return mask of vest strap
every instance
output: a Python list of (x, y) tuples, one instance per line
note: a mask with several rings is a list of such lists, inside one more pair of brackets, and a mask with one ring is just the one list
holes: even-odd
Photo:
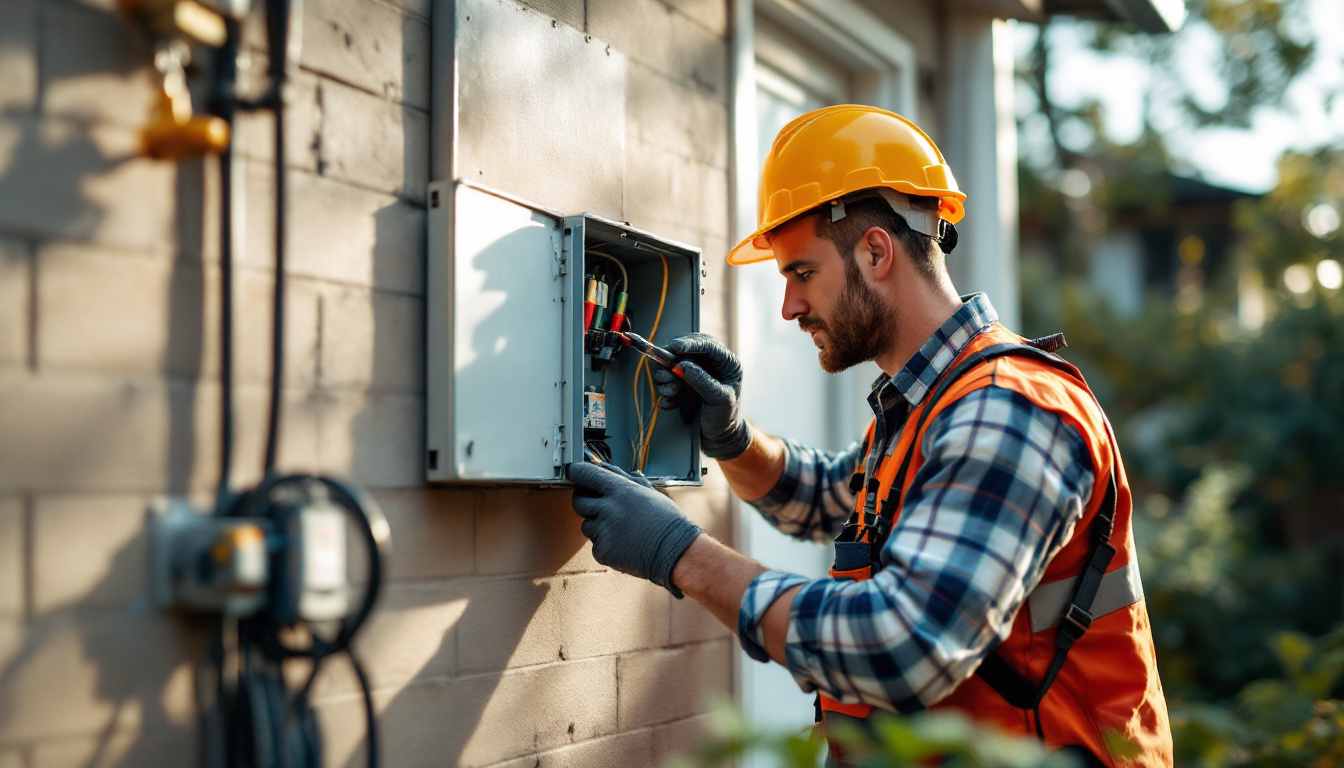
[[(1132, 562), (1127, 565), (1103, 575), (1089, 612), (1096, 619), (1136, 603), (1144, 596), (1137, 563)], [(1045, 584), (1038, 585), (1028, 596), (1032, 633), (1038, 633), (1046, 630), (1059, 623), (1073, 599), (1082, 576), (1076, 576)]]
[[(1040, 684), (1034, 684), (1014, 668), (996, 651), (990, 651), (975, 673), (1015, 708), (1034, 711), (1037, 735), (1043, 739), (1039, 706), (1061, 669), (1073, 644), (1088, 631), (1094, 618), (1092, 610), (1110, 562), (1117, 550), (1108, 542), (1113, 532), (1118, 492), (1115, 467), (1109, 474), (1106, 495), (1092, 522), (1092, 544), (1084, 571), (1075, 580), (1071, 598), (1058, 613), (1051, 613), (1051, 625), (1057, 622), (1056, 651), (1050, 666)], [(920, 408), (921, 412), (913, 434), (917, 440), (938, 403), (956, 381), (971, 370), (995, 358), (1006, 356), (1032, 357), (1075, 379), (1086, 388), (1086, 382), (1077, 368), (1041, 347), (1050, 345), (1035, 346), (1027, 343), (1001, 343), (979, 350), (945, 372), (935, 382)], [(905, 480), (916, 448), (906, 452), (887, 496), (879, 506), (880, 520), (871, 541), (870, 557), (876, 571), (880, 566), (880, 553), (890, 532), (891, 520), (903, 501)]]

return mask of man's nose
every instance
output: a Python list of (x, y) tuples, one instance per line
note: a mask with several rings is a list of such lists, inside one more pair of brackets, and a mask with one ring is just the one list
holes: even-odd
[(781, 310), (781, 315), (785, 321), (792, 321), (810, 313), (810, 306), (796, 292), (793, 286), (787, 286)]

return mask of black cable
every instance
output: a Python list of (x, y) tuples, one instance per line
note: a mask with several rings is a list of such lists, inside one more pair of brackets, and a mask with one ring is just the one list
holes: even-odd
[(366, 723), (366, 743), (369, 768), (377, 768), (379, 752), (377, 725), (370, 683), (364, 669), (351, 649), (347, 646), (345, 653), (357, 677), (363, 697)]
[(228, 125), (230, 138), (219, 158), (220, 188), (219, 254), (221, 274), (220, 371), (221, 388), (220, 419), (220, 466), (216, 510), (221, 510), (227, 502), (233, 453), (234, 426), (233, 365), (233, 163), (232, 135), (237, 105), (236, 92), (238, 45), (241, 25), (231, 17), (226, 19), (226, 40), (215, 56), (212, 111)]
[(273, 475), (275, 467), (282, 396), (284, 349), (284, 321), (286, 214), (285, 152), (284, 129), (286, 66), (287, 68), (290, 0), (267, 0), (267, 27), (269, 51), (270, 91), (266, 99), (274, 115), (274, 149), (275, 221), (274, 266), (275, 270), (273, 306), (270, 405), (264, 464), (265, 476)]

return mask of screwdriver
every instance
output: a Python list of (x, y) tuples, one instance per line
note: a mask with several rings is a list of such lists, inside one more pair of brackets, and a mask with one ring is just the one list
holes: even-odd
[(677, 356), (667, 350), (657, 346), (640, 336), (632, 332), (625, 332), (616, 334), (624, 340), (627, 345), (632, 347), (642, 354), (670, 370), (675, 375), (684, 379), (684, 371)]

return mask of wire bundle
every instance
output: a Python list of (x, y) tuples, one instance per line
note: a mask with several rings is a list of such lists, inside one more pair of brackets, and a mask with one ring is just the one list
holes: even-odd
[[(346, 655), (359, 682), (365, 707), (368, 766), (377, 766), (380, 751), (369, 679), (351, 650), (351, 642), (368, 617), (381, 591), (384, 563), (391, 547), (388, 523), (372, 499), (355, 488), (329, 478), (299, 475), (277, 476), (275, 469), (283, 388), (286, 200), (284, 138), (284, 99), (291, 0), (268, 0), (266, 8), (270, 85), (266, 94), (254, 103), (241, 100), (235, 94), (241, 25), (229, 18), (226, 43), (218, 50), (214, 78), (213, 109), (231, 125), (238, 109), (266, 109), (274, 113), (275, 235), (275, 276), (272, 315), (272, 365), (263, 480), (257, 488), (237, 496), (230, 488), (234, 428), (233, 387), (233, 152), (230, 144), (220, 156), (221, 190), (220, 228), (221, 294), (221, 451), (216, 516), (279, 519), (283, 505), (325, 500), (343, 509), (355, 522), (368, 552), (368, 581), (357, 607), (334, 626), (316, 627), (304, 621), (279, 622), (272, 611), (293, 543), (282, 536), (267, 537), (271, 558), (271, 605), (253, 617), (220, 616), (212, 627), (206, 661), (198, 670), (197, 697), (203, 721), (203, 763), (211, 768), (319, 768), (323, 765), (321, 731), (308, 697), (323, 663), (334, 655)], [(306, 660), (310, 665), (305, 685), (291, 697), (283, 666), (292, 660)]]
[[(632, 441), (632, 457), (631, 468), (642, 473), (646, 466), (649, 448), (660, 410), (658, 405), (662, 397), (657, 395), (647, 357), (641, 355), (635, 370), (633, 393), (638, 429), (638, 439)], [(659, 257), (662, 263), (662, 286), (658, 309), (648, 336), (649, 342), (654, 342), (666, 302), (669, 276), (666, 256), (660, 252)], [(646, 424), (641, 404), (640, 385), (646, 378), (648, 383), (651, 415), (646, 428)]]

